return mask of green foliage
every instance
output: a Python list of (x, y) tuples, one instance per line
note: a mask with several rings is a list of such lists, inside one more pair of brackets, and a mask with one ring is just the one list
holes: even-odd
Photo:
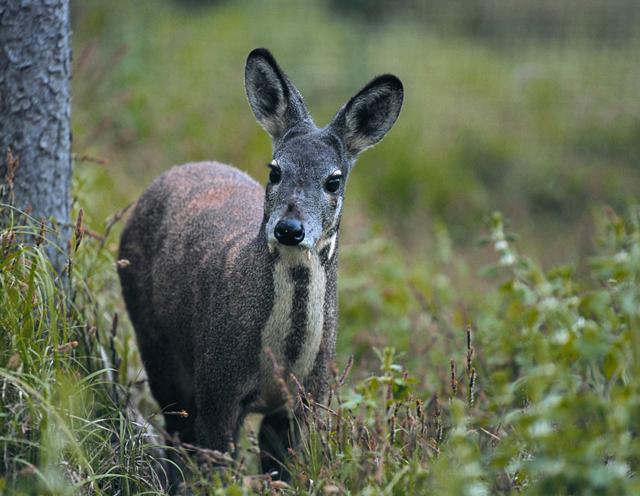
[[(570, 28), (562, 39), (531, 38), (519, 30), (523, 22), (548, 24), (549, 16), (571, 23), (584, 23), (588, 6), (556, 8), (556, 2), (519, 2), (511, 8), (492, 2), (466, 8), (467, 1), (428, 7), (424, 15), (399, 8), (378, 9), (383, 21), (370, 26), (339, 15), (324, 2), (294, 2), (290, 0), (225, 2), (195, 10), (179, 8), (172, 2), (111, 2), (84, 0), (75, 4), (74, 136), (77, 152), (110, 159), (103, 173), (112, 200), (125, 204), (135, 198), (150, 180), (173, 164), (213, 159), (233, 164), (264, 181), (270, 154), (268, 137), (256, 124), (244, 96), (242, 76), (245, 57), (256, 45), (270, 48), (303, 93), (319, 125), (327, 123), (339, 106), (373, 76), (384, 72), (396, 73), (405, 83), (406, 99), (400, 118), (388, 137), (371, 152), (364, 153), (350, 179), (348, 209), (369, 224), (373, 219), (413, 245), (424, 246), (429, 237), (429, 218), (445, 222), (456, 245), (469, 245), (483, 216), (496, 209), (517, 222), (533, 256), (555, 263), (582, 250), (574, 246), (589, 246), (586, 240), (593, 202), (602, 201), (620, 210), (639, 189), (640, 177), (637, 166), (640, 114), (636, 102), (638, 35), (630, 32), (626, 43), (603, 44), (601, 39), (570, 35)], [(428, 28), (449, 8), (492, 18), (493, 8), (501, 30), (518, 21), (508, 43), (496, 44), (482, 37), (462, 37), (456, 30)], [(600, 9), (624, 12), (622, 7), (595, 2), (590, 11), (597, 23), (610, 18), (598, 16)], [(620, 16), (624, 22), (633, 23), (634, 16)]]
[(7, 205), (0, 205), (0, 220), (4, 227), (0, 233), (0, 448), (3, 456), (0, 468), (0, 493), (6, 490), (13, 494), (116, 494), (132, 494), (158, 486), (163, 470), (157, 459), (160, 452), (147, 423), (140, 421), (132, 412), (125, 397), (127, 377), (119, 373), (128, 367), (127, 337), (117, 337), (117, 319), (112, 312), (114, 300), (117, 296), (113, 269), (114, 261), (105, 248), (106, 239), (99, 241), (89, 238), (80, 214), (67, 264), (62, 275), (56, 272), (47, 258), (46, 231), (55, 227), (37, 223), (27, 215)]
[(486, 376), (490, 410), (500, 416), (491, 423), (498, 435), (511, 441), (498, 443), (496, 464), (535, 495), (553, 492), (583, 494), (633, 494), (639, 487), (635, 477), (640, 449), (634, 426), (640, 404), (640, 391), (633, 378), (638, 371), (640, 338), (638, 331), (640, 249), (639, 210), (632, 207), (627, 222), (610, 212), (611, 217), (606, 225), (601, 254), (591, 261), (591, 280), (579, 281), (570, 268), (560, 267), (544, 273), (531, 262), (518, 255), (504, 239), (500, 219), (495, 217), (492, 240), (500, 251), (502, 264), (510, 267), (511, 277), (501, 288), (496, 312), (477, 318), (479, 345), (491, 359), (481, 376)]
[[(512, 494), (636, 494), (640, 487), (636, 476), (640, 461), (640, 441), (637, 436), (637, 419), (640, 412), (640, 388), (637, 382), (640, 346), (639, 322), (640, 310), (640, 209), (634, 206), (625, 220), (608, 211), (600, 254), (591, 260), (591, 279), (579, 279), (570, 267), (558, 267), (546, 272), (515, 251), (497, 214), (492, 217), (490, 239), (499, 260), (491, 273), (504, 279), (496, 289), (474, 298), (469, 316), (474, 328), (467, 331), (467, 347), (454, 355), (450, 363), (439, 359), (435, 350), (413, 358), (450, 372), (442, 381), (421, 386), (397, 361), (392, 347), (378, 353), (381, 374), (365, 378), (341, 396), (335, 389), (333, 411), (325, 417), (310, 415), (308, 442), (302, 455), (295, 458), (294, 473), (298, 473), (298, 492), (310, 483), (356, 494)], [(388, 331), (404, 333), (403, 327), (390, 325)]]
[[(433, 268), (411, 266), (392, 244), (373, 242), (347, 250), (341, 296), (344, 311), (341, 341), (354, 342), (361, 331), (369, 328), (370, 343), (344, 347), (338, 362), (344, 363), (346, 351), (356, 351), (344, 372), (336, 374), (328, 406), (317, 405), (298, 388), (291, 392), (304, 406), (302, 447), (288, 462), (294, 478), (289, 486), (255, 474), (256, 439), (249, 425), (243, 456), (237, 459), (202, 449), (192, 458), (182, 449), (176, 451), (184, 460), (194, 494), (245, 494), (279, 492), (287, 494), (524, 494), (636, 494), (640, 488), (637, 477), (640, 459), (637, 419), (640, 414), (639, 357), (640, 207), (632, 207), (623, 219), (608, 209), (599, 220), (602, 240), (597, 255), (589, 260), (590, 277), (576, 275), (574, 268), (562, 266), (545, 271), (517, 251), (498, 214), (491, 217), (489, 241), (496, 255), (496, 264), (482, 270), (491, 279), (483, 292), (454, 289), (455, 271), (449, 277)], [(162, 446), (160, 420), (139, 385), (140, 367), (129, 327), (114, 322), (114, 260), (107, 248), (114, 217), (107, 225), (104, 239), (80, 223), (65, 274), (55, 275), (45, 255), (41, 232), (5, 206), (15, 220), (2, 232), (0, 267), (2, 345), (0, 352), (1, 430), (3, 461), (0, 484), (12, 493), (73, 494), (161, 492), (168, 448)], [(441, 269), (450, 254), (446, 236), (440, 232)], [(359, 267), (375, 259), (380, 267), (363, 275)], [(378, 332), (387, 334), (381, 348), (372, 348)], [(470, 327), (461, 325), (460, 305)]]

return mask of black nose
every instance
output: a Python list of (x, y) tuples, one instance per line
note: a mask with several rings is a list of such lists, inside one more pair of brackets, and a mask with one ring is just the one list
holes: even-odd
[(274, 234), (276, 239), (282, 244), (290, 246), (294, 246), (299, 244), (304, 239), (305, 235), (304, 228), (302, 224), (298, 219), (288, 218), (279, 221), (275, 227)]

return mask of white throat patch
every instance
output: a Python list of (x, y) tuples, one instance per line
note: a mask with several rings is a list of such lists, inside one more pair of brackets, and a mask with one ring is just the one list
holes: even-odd
[[(278, 364), (294, 374), (301, 382), (305, 380), (314, 365), (322, 337), (324, 322), (324, 310), (326, 286), (326, 275), (317, 252), (297, 249), (286, 248), (278, 250), (280, 255), (274, 266), (273, 278), (274, 288), (273, 306), (262, 334), (262, 349), (270, 348)], [(303, 339), (299, 354), (293, 363), (289, 363), (286, 354), (287, 342), (293, 330), (292, 315), (296, 282), (292, 279), (291, 270), (296, 267), (305, 267), (308, 271), (308, 278), (305, 327), (302, 333)], [(279, 387), (274, 380), (274, 366), (270, 357), (262, 352), (261, 359), (261, 378), (260, 391), (263, 402), (267, 408), (281, 401)]]

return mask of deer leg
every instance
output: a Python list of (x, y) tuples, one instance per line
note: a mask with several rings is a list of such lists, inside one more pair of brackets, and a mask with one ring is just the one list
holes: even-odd
[(259, 434), (260, 459), (263, 472), (271, 474), (277, 472), (274, 478), (285, 480), (289, 479), (290, 475), (283, 464), (290, 448), (294, 448), (298, 445), (299, 437), (298, 422), (286, 409), (272, 414), (268, 415), (263, 418)]

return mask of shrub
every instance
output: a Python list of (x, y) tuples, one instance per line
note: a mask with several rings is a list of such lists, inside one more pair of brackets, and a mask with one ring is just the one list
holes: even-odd
[[(0, 489), (14, 494), (113, 494), (162, 493), (168, 450), (186, 459), (190, 486), (195, 494), (429, 494), (638, 494), (637, 472), (640, 460), (637, 421), (640, 415), (639, 352), (640, 207), (632, 207), (624, 219), (608, 209), (599, 221), (602, 241), (597, 255), (589, 260), (586, 273), (565, 265), (545, 271), (517, 251), (498, 214), (492, 217), (488, 241), (497, 255), (496, 263), (484, 269), (486, 290), (455, 289), (458, 279), (468, 280), (463, 263), (456, 261), (441, 227), (437, 253), (426, 267), (406, 261), (392, 244), (373, 241), (346, 249), (344, 259), (342, 343), (364, 335), (372, 339), (357, 346), (342, 346), (339, 362), (347, 365), (335, 373), (329, 405), (314, 404), (300, 385), (290, 392), (304, 407), (302, 446), (290, 458), (291, 485), (256, 475), (256, 439), (249, 425), (240, 458), (187, 446), (168, 448), (160, 435), (162, 424), (141, 385), (144, 380), (128, 323), (117, 324), (116, 311), (120, 306), (109, 239), (117, 214), (100, 235), (87, 228), (80, 214), (65, 273), (56, 275), (46, 257), (42, 229), (20, 213), (3, 205), (5, 226), (0, 237), (0, 443)], [(363, 271), (373, 258), (379, 263), (378, 271)], [(346, 350), (356, 350), (354, 360), (345, 360)]]

